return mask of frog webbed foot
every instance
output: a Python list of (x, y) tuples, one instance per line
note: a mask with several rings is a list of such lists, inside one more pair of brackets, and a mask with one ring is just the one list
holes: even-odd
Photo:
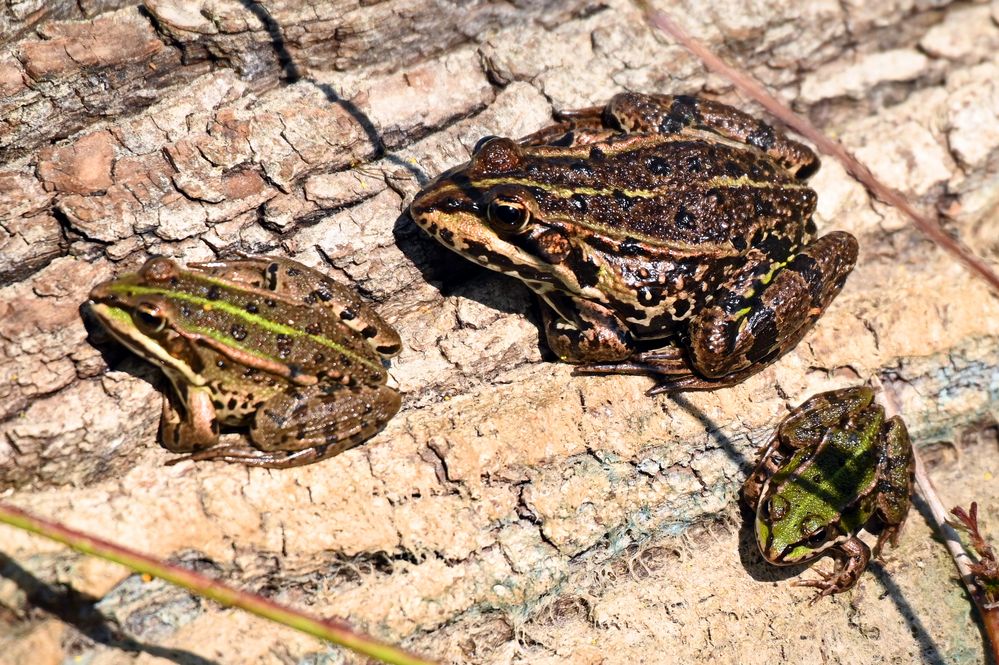
[(650, 396), (666, 393), (699, 390), (711, 390), (732, 385), (738, 381), (712, 381), (699, 376), (692, 370), (685, 351), (676, 345), (671, 344), (658, 349), (633, 354), (630, 358), (617, 362), (595, 362), (582, 365), (576, 370), (581, 373), (594, 374), (607, 374), (611, 373), (645, 375), (656, 377), (657, 384), (646, 393)]
[(828, 552), (837, 560), (832, 572), (827, 573), (817, 569), (812, 569), (822, 578), (818, 580), (800, 580), (793, 582), (794, 586), (815, 588), (820, 591), (809, 603), (813, 603), (823, 597), (847, 591), (856, 584), (860, 576), (867, 567), (871, 557), (871, 550), (860, 538), (852, 537)]
[(333, 445), (321, 446), (294, 451), (265, 451), (257, 449), (244, 443), (217, 446), (169, 460), (165, 465), (170, 466), (189, 460), (194, 461), (216, 461), (268, 468), (288, 468), (317, 462), (332, 456), (342, 451)]
[(873, 549), (873, 557), (880, 560), (882, 557), (882, 553), (885, 543), (890, 543), (893, 548), (897, 546), (902, 524), (896, 524), (894, 525), (886, 526), (880, 533)]

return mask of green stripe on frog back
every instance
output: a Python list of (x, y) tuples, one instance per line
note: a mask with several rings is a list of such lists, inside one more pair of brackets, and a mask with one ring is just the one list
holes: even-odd
[[(334, 341), (323, 336), (306, 332), (249, 312), (240, 307), (222, 300), (213, 300), (181, 291), (159, 288), (124, 284), (126, 285), (111, 285), (108, 290), (124, 294), (147, 295), (157, 295), (184, 301), (204, 308), (220, 310), (234, 317), (275, 334), (282, 334), (294, 338), (307, 338), (378, 372), (384, 371), (383, 367), (357, 354)], [(266, 356), (258, 351), (247, 349), (233, 339), (214, 330), (202, 329), (198, 328), (197, 332), (234, 347), (243, 349), (255, 355)]]

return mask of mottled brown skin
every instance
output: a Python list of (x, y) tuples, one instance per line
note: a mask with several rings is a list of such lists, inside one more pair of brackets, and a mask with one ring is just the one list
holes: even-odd
[[(399, 393), (385, 385), (387, 375), (381, 359), (397, 354), (402, 346), (397, 334), (356, 294), (319, 273), (289, 259), (243, 256), (229, 261), (189, 265), (186, 270), (167, 258), (152, 258), (137, 272), (100, 284), (91, 291), (90, 308), (113, 335), (131, 349), (161, 367), (174, 386), (163, 405), (161, 440), (168, 450), (190, 454), (182, 459), (217, 460), (277, 468), (308, 464), (335, 455), (373, 436), (399, 410)], [(242, 443), (218, 447), (219, 425), (248, 426), (253, 446)]]
[(654, 373), (662, 378), (658, 391), (712, 389), (733, 384), (758, 371), (795, 345), (838, 293), (857, 258), (857, 243), (851, 235), (838, 231), (816, 239), (812, 218), (817, 196), (803, 182), (820, 164), (814, 153), (764, 123), (723, 104), (695, 98), (624, 93), (605, 106), (564, 114), (564, 120), (517, 142), (499, 137), (481, 141), (470, 162), (444, 173), (417, 195), (410, 207), (412, 218), (441, 243), (481, 265), (521, 279), (544, 300), (545, 329), (550, 347), (563, 361), (579, 363), (586, 372)]

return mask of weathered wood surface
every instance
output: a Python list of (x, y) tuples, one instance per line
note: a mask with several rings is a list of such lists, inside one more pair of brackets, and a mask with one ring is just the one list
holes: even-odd
[[(332, 615), (453, 662), (635, 662), (651, 653), (742, 662), (774, 660), (880, 662), (888, 644), (903, 661), (982, 662), (977, 636), (947, 565), (921, 525), (909, 526), (900, 551), (856, 592), (812, 607), (784, 581), (773, 587), (734, 527), (705, 531), (705, 521), (735, 515), (736, 491), (757, 447), (786, 408), (814, 392), (879, 377), (897, 392), (915, 440), (924, 445), (994, 422), (999, 396), (999, 300), (828, 161), (816, 177), (819, 229), (845, 228), (861, 239), (861, 262), (840, 297), (794, 352), (739, 387), (711, 394), (645, 398), (650, 381), (639, 377), (576, 377), (538, 342), (537, 313), (525, 287), (456, 258), (421, 234), (403, 213), (408, 199), (428, 177), (462, 160), (483, 134), (521, 136), (547, 123), (553, 110), (592, 105), (621, 90), (708, 92), (739, 104), (730, 88), (646, 26), (628, 2), (400, 0), (331, 3), (149, 0), (141, 7), (111, 2), (9, 2), (0, 7), (0, 455), (0, 494), (16, 504), (161, 556), (186, 559), (242, 586)], [(156, 371), (111, 345), (92, 345), (78, 309), (91, 285), (156, 253), (196, 261), (236, 249), (287, 254), (356, 285), (400, 331), (407, 345), (391, 370), (406, 399), (403, 411), (378, 438), (333, 460), (301, 469), (270, 471), (215, 464), (163, 466), (169, 455), (154, 442), (160, 401)], [(938, 1), (866, 3), (819, 0), (805, 3), (660, 2), (696, 34), (773, 87), (993, 264), (999, 260), (999, 5)], [(0, 660), (31, 654), (40, 663), (85, 654), (93, 662), (321, 662), (323, 645), (130, 577), (17, 532), (0, 529), (0, 563)], [(987, 475), (997, 450), (987, 436), (957, 463), (942, 455), (938, 469), (954, 501), (982, 500), (986, 524), (999, 521)]]

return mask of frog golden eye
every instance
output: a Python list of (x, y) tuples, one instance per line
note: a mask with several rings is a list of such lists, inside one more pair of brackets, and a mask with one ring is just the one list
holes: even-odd
[(490, 202), (487, 208), (487, 218), (491, 226), (500, 233), (515, 234), (521, 233), (527, 228), (531, 218), (530, 210), (524, 201), (515, 198), (497, 197)]
[(133, 318), (139, 328), (145, 332), (150, 333), (159, 333), (165, 328), (166, 322), (166, 318), (162, 308), (155, 304), (143, 302), (137, 305), (134, 311)]

